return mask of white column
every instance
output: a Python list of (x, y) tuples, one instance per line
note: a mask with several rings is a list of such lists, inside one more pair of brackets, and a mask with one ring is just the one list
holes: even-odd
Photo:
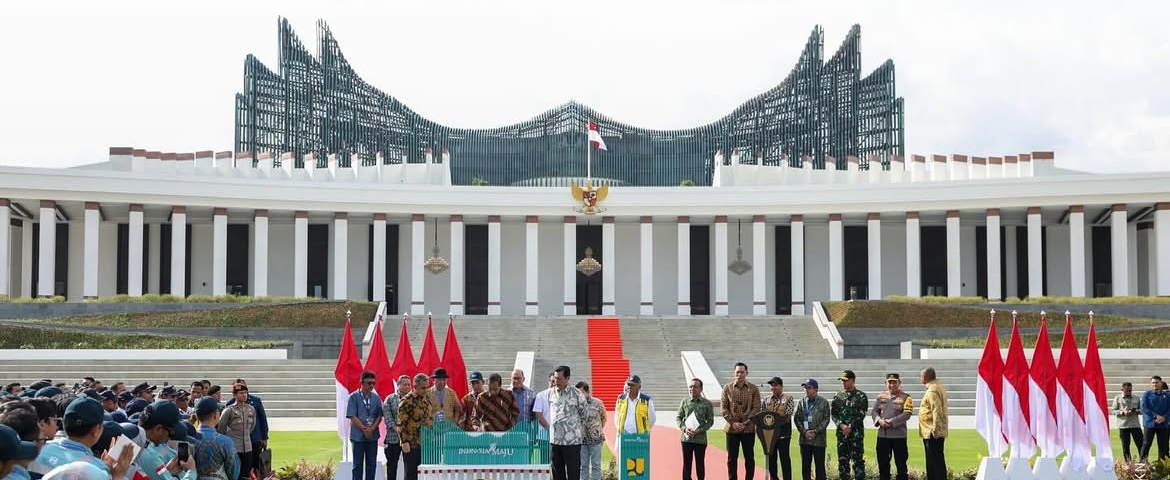
[(868, 294), (867, 298), (873, 300), (880, 300), (882, 296), (882, 255), (881, 222), (879, 213), (873, 212), (868, 215), (867, 220), (868, 266)]
[(259, 209), (254, 212), (253, 237), (253, 282), (251, 294), (256, 297), (264, 297), (268, 295), (269, 225), (268, 210)]
[(1127, 208), (1126, 204), (1114, 204), (1112, 208), (1111, 217), (1112, 297), (1130, 296), (1129, 279), (1129, 270), (1128, 266), (1129, 258), (1128, 250), (1129, 246)]
[(143, 204), (129, 204), (127, 272), (127, 294), (132, 297), (140, 297), (144, 292), (142, 273), (144, 257), (144, 234), (144, 221)]
[(501, 271), (502, 267), (501, 254), (501, 224), (499, 216), (489, 216), (488, 223), (488, 315), (498, 315), (502, 314), (500, 305), (501, 295)]
[(644, 315), (652, 315), (654, 307), (653, 302), (653, 286), (654, 282), (653, 259), (653, 218), (649, 216), (641, 216), (640, 221), (640, 304), (639, 314)]
[(921, 276), (921, 235), (919, 213), (915, 211), (906, 212), (906, 282), (907, 295), (910, 297), (920, 297), (922, 293)]
[(1070, 212), (1068, 217), (1070, 245), (1070, 292), (1072, 297), (1086, 297), (1085, 237), (1084, 214), (1084, 207), (1080, 205), (1070, 206)]
[(10, 248), (11, 244), (11, 230), (10, 199), (4, 198), (0, 200), (0, 298), (7, 298), (11, 296), (10, 286), (11, 254)]
[(411, 261), (410, 265), (411, 293), (410, 313), (414, 316), (420, 316), (425, 314), (425, 282), (424, 273), (425, 251), (425, 225), (424, 216), (420, 214), (413, 214), (411, 224)]
[[(449, 312), (454, 315), (465, 315), (465, 301), (464, 297), (466, 268), (466, 260), (464, 235), (465, 231), (462, 215), (450, 215), (450, 259), (449, 280), (450, 284), (449, 303)], [(491, 249), (489, 245), (489, 258), (491, 255)]]
[(525, 315), (539, 315), (539, 298), (538, 294), (539, 288), (539, 217), (535, 216), (526, 216), (525, 223)]
[(714, 244), (715, 254), (715, 305), (714, 314), (718, 316), (725, 316), (729, 314), (728, 297), (728, 251), (727, 216), (715, 216), (715, 240)]
[(226, 295), (227, 291), (226, 287), (227, 277), (227, 208), (215, 208), (213, 215), (212, 278), (212, 294), (216, 296)]
[(33, 228), (34, 222), (30, 219), (22, 220), (22, 233), (21, 290), (20, 295), (24, 297), (32, 297), (32, 270), (34, 267), (32, 263), (34, 245), (33, 244)]
[[(576, 246), (576, 218), (572, 216), (565, 216), (563, 223), (563, 252), (564, 256), (563, 273), (563, 315), (576, 315), (576, 265), (577, 261)], [(608, 266), (602, 264), (603, 270)]]
[[(615, 288), (616, 282), (616, 262), (608, 262), (603, 266), (602, 273), (602, 315), (616, 315), (616, 292)], [(615, 218), (611, 216), (607, 216), (602, 218), (602, 252), (616, 252), (615, 247)], [(616, 258), (616, 253), (609, 253), (610, 258)]]
[[(385, 293), (387, 280), (386, 261), (386, 213), (375, 213), (373, 217), (373, 226), (372, 239), (373, 243), (372, 262), (372, 294), (371, 298), (375, 302), (387, 301)], [(387, 312), (392, 314), (397, 312)]]
[(987, 209), (986, 224), (986, 246), (987, 250), (986, 257), (987, 265), (986, 269), (987, 275), (987, 299), (997, 301), (1003, 298), (1001, 276), (1001, 256), (1002, 252), (1000, 210), (995, 208)]
[(947, 267), (948, 271), (947, 282), (947, 295), (950, 297), (957, 297), (961, 296), (962, 289), (961, 260), (960, 219), (958, 210), (948, 210), (946, 216), (947, 260)]
[(171, 217), (171, 269), (170, 273), (171, 295), (180, 296), (186, 296), (186, 208), (182, 206), (173, 206)]
[(1041, 207), (1029, 207), (1027, 217), (1028, 293), (1028, 297), (1043, 297), (1043, 243)]
[(56, 221), (55, 202), (50, 200), (44, 200), (40, 202), (39, 220), (39, 237), (38, 252), (39, 256), (38, 267), (38, 279), (37, 292), (39, 297), (50, 297), (54, 295), (55, 278), (56, 228)]
[(308, 211), (295, 211), (294, 216), (294, 297), (308, 297), (307, 274), (308, 244)]
[(332, 300), (348, 300), (348, 212), (335, 212), (333, 231), (333, 277), (334, 285), (330, 288)]
[(1153, 249), (1154, 253), (1153, 265), (1156, 271), (1154, 275), (1155, 281), (1152, 290), (1156, 292), (1156, 296), (1170, 296), (1170, 202), (1164, 202), (1155, 204)]
[(679, 216), (677, 220), (677, 258), (678, 267), (677, 284), (677, 315), (691, 315), (690, 298), (690, 227), (689, 216)]
[(1004, 245), (1003, 249), (1005, 260), (1005, 273), (1006, 281), (1004, 285), (1004, 293), (1006, 298), (1015, 298), (1019, 297), (1018, 273), (1018, 259), (1017, 240), (1018, 234), (1016, 225), (1007, 225), (1004, 231)]
[(790, 234), (791, 252), (791, 279), (792, 315), (805, 315), (805, 275), (804, 258), (805, 254), (804, 241), (804, 224), (802, 215), (792, 215), (791, 220)]
[[(82, 294), (84, 299), (89, 300), (96, 299), (98, 295), (99, 271), (99, 259), (100, 253), (99, 244), (101, 212), (99, 203), (86, 201), (84, 215), (83, 277), (83, 288)], [(8, 221), (4, 221), (1, 229), (7, 232)], [(6, 278), (6, 274), (0, 274), (0, 277)]]
[(752, 309), (753, 315), (767, 315), (767, 289), (766, 275), (768, 270), (767, 265), (765, 230), (766, 226), (766, 219), (764, 215), (754, 215), (753, 220), (752, 232), (753, 262), (753, 305)]
[(829, 232), (828, 245), (829, 253), (828, 266), (829, 272), (828, 272), (830, 300), (845, 300), (844, 286), (843, 231), (842, 216), (839, 214), (829, 214)]

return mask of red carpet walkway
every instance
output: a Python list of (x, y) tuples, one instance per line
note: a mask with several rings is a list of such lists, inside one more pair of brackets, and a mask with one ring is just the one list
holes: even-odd
[(588, 347), (592, 375), (591, 394), (603, 402), (608, 410), (613, 410), (616, 399), (623, 391), (626, 380), (629, 374), (629, 361), (624, 356), (620, 328), (620, 321), (616, 318), (589, 318), (587, 325)]
[[(657, 417), (657, 426), (651, 431), (651, 478), (671, 480), (682, 478), (682, 455), (679, 430), (664, 426), (673, 424), (674, 418)], [(726, 450), (709, 445), (706, 451), (706, 480), (729, 480), (727, 473), (727, 455)], [(616, 451), (616, 429), (613, 424), (613, 412), (609, 412), (609, 418), (606, 424), (605, 437), (611, 451)], [(754, 480), (767, 480), (768, 476), (764, 467), (765, 459), (757, 456), (756, 461), (757, 466)], [(738, 470), (740, 477), (744, 477), (745, 471), (741, 457)]]

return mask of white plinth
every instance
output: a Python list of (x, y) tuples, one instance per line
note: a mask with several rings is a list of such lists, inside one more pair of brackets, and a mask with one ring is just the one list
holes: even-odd
[(976, 479), (979, 480), (1007, 480), (1008, 478), (1003, 466), (1001, 457), (984, 457), (982, 460), (978, 469)]
[(1060, 478), (1060, 474), (1055, 459), (1050, 457), (1038, 457), (1035, 461), (1033, 468), (1033, 474), (1036, 479), (1053, 479)]
[(1061, 480), (1091, 480), (1086, 470), (1073, 468), (1070, 464), (1068, 457), (1066, 456), (1061, 463), (1059, 471)]
[(1112, 458), (1102, 458), (1094, 457), (1090, 462), (1087, 471), (1088, 476), (1093, 480), (1116, 480), (1117, 478), (1114, 468), (1114, 462)]
[(1011, 480), (1033, 480), (1036, 478), (1032, 470), (1028, 458), (1013, 457), (1008, 459), (1006, 470), (1007, 478)]

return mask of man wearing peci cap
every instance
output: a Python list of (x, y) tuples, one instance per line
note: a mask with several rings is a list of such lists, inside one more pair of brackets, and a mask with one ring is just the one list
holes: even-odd
[(842, 382), (843, 390), (835, 395), (831, 405), (832, 416), (836, 427), (839, 479), (850, 480), (850, 466), (855, 480), (865, 480), (864, 447), (864, 419), (869, 407), (867, 395), (855, 387), (856, 376), (852, 370), (844, 370), (837, 379)]
[(212, 397), (202, 397), (195, 403), (194, 414), (199, 424), (199, 432), (202, 437), (194, 448), (197, 470), (200, 479), (231, 480), (238, 480), (240, 464), (235, 452), (234, 444), (230, 439), (215, 430), (221, 417), (222, 407)]
[(622, 435), (630, 434), (642, 434), (650, 432), (656, 420), (655, 406), (651, 397), (641, 391), (642, 383), (640, 376), (635, 374), (629, 376), (626, 382), (627, 391), (619, 396), (615, 404), (615, 427), (618, 437), (616, 443), (618, 447), (617, 457), (621, 459), (620, 448)]
[(801, 384), (805, 392), (805, 396), (798, 402), (794, 416), (794, 422), (799, 436), (799, 445), (801, 457), (801, 475), (804, 480), (810, 480), (814, 477), (810, 475), (810, 467), (814, 469), (816, 480), (823, 480), (827, 479), (825, 462), (826, 440), (826, 433), (831, 415), (829, 402), (819, 395), (819, 383), (814, 379), (810, 378)]
[(23, 441), (15, 430), (7, 425), (0, 424), (0, 478), (4, 478), (10, 475), (18, 467), (18, 462), (22, 462), (34, 460), (38, 455), (38, 448), (35, 443), (27, 441)]
[(460, 400), (455, 391), (446, 384), (449, 378), (448, 373), (445, 368), (436, 368), (432, 379), (435, 385), (428, 390), (428, 395), (434, 410), (432, 413), (436, 420), (444, 420), (452, 423), (457, 426), (462, 424), (462, 407), (460, 404)]
[(142, 473), (152, 480), (195, 480), (197, 476), (195, 457), (190, 453), (185, 461), (178, 460), (177, 453), (168, 446), (168, 441), (190, 442), (189, 433), (182, 421), (178, 407), (172, 401), (159, 400), (145, 407), (138, 421), (146, 436), (147, 445), (138, 456), (138, 464)]
[(470, 390), (461, 400), (462, 416), (463, 420), (461, 427), (466, 431), (481, 431), (482, 429), (478, 421), (478, 415), (476, 411), (477, 403), (479, 397), (485, 390), (483, 373), (476, 371), (472, 371), (469, 376)]
[(87, 397), (81, 397), (74, 400), (66, 407), (62, 421), (66, 438), (48, 443), (42, 448), (35, 461), (29, 467), (29, 473), (44, 475), (54, 468), (74, 462), (86, 462), (102, 470), (114, 480), (124, 480), (130, 467), (133, 454), (132, 449), (124, 450), (119, 459), (111, 459), (107, 456), (100, 459), (94, 456), (91, 450), (92, 446), (98, 442), (102, 435), (104, 411), (98, 402)]
[(886, 377), (887, 390), (880, 393), (870, 414), (878, 430), (876, 449), (880, 480), (890, 480), (890, 460), (892, 455), (897, 471), (897, 480), (908, 480), (907, 465), (908, 452), (907, 447), (907, 423), (912, 415), (913, 409), (913, 399), (901, 389), (900, 374), (890, 372)]
[[(792, 416), (795, 409), (793, 396), (783, 393), (783, 381), (779, 376), (774, 376), (767, 382), (771, 391), (769, 396), (762, 401), (761, 412), (772, 412), (779, 416), (779, 421), (775, 426), (776, 438), (772, 451), (765, 452), (767, 468), (771, 480), (777, 480), (781, 478), (787, 480), (791, 478), (790, 444), (792, 431)], [(777, 460), (779, 460), (779, 471), (777, 467)]]

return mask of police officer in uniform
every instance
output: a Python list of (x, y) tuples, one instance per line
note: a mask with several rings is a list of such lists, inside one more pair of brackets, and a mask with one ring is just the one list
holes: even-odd
[(887, 390), (882, 392), (877, 398), (871, 413), (874, 423), (878, 430), (876, 450), (880, 480), (890, 480), (890, 460), (892, 455), (897, 471), (897, 480), (907, 480), (907, 422), (912, 415), (913, 405), (911, 397), (901, 390), (900, 376), (896, 373), (888, 373), (886, 377)]
[(850, 467), (852, 463), (853, 478), (857, 480), (865, 480), (864, 447), (864, 419), (868, 409), (868, 399), (865, 393), (855, 388), (855, 372), (845, 369), (838, 378), (842, 383), (843, 390), (835, 395), (831, 403), (831, 416), (836, 426), (839, 479), (850, 480)]

